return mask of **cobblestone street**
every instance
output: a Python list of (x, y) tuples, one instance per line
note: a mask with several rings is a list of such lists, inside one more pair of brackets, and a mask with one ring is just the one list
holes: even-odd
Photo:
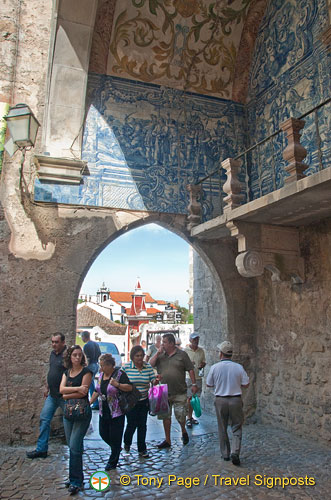
[[(325, 500), (330, 497), (331, 482), (330, 477), (331, 449), (303, 438), (299, 438), (290, 433), (258, 424), (251, 424), (244, 427), (244, 433), (240, 467), (236, 467), (230, 462), (224, 462), (220, 456), (217, 433), (215, 431), (215, 416), (204, 414), (200, 420), (201, 424), (190, 431), (190, 443), (186, 446), (182, 445), (177, 424), (173, 424), (172, 434), (173, 438), (172, 449), (159, 451), (155, 445), (163, 437), (162, 428), (159, 422), (149, 416), (148, 444), (150, 455), (149, 459), (138, 458), (135, 441), (129, 454), (122, 451), (118, 469), (110, 472), (111, 484), (109, 489), (100, 493), (91, 488), (88, 477), (94, 472), (103, 469), (108, 457), (108, 447), (99, 439), (97, 431), (97, 416), (94, 412), (93, 421), (94, 431), (89, 433), (85, 441), (84, 467), (85, 471), (85, 489), (75, 497), (88, 499), (101, 498), (109, 499), (113, 498), (176, 499), (188, 498), (221, 499), (289, 499), (293, 500), (320, 499)], [(0, 499), (53, 499), (60, 500), (69, 497), (63, 482), (67, 479), (68, 463), (68, 452), (66, 446), (58, 443), (51, 443), (48, 457), (44, 459), (28, 460), (25, 455), (27, 447), (3, 448), (0, 460), (1, 469), (0, 492)], [(293, 485), (270, 487), (275, 478), (292, 478)], [(198, 478), (200, 484), (187, 487), (180, 483), (180, 478)], [(305, 482), (311, 480), (315, 485), (295, 486), (299, 477)], [(129, 476), (130, 485), (122, 486), (120, 482), (123, 475)], [(162, 482), (161, 486), (153, 485), (156, 479)], [(138, 481), (147, 482), (147, 485), (138, 484)], [(169, 484), (169, 474), (174, 481)], [(235, 483), (241, 478), (242, 485)]]

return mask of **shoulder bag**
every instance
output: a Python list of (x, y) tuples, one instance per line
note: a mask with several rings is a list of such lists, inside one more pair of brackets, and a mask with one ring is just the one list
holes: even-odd
[(65, 400), (63, 413), (65, 418), (70, 421), (79, 421), (83, 420), (88, 417), (91, 412), (90, 404), (87, 398), (82, 398), (78, 399), (78, 398), (71, 399)]
[(68, 399), (64, 401), (64, 405), (63, 414), (65, 419), (71, 421), (80, 421), (85, 419), (91, 414), (91, 410), (89, 401), (87, 397), (82, 398), (76, 398)]
[[(118, 396), (119, 406), (123, 414), (127, 414), (130, 410), (132, 410), (137, 403), (140, 399), (141, 395), (134, 383), (131, 383), (132, 387), (132, 391), (125, 392), (118, 389), (119, 393)], [(117, 377), (116, 375), (116, 379), (118, 382), (122, 374), (122, 370), (118, 370)]]

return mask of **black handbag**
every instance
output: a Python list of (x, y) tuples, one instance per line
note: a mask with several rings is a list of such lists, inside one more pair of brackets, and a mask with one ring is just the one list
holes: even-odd
[[(132, 385), (132, 391), (125, 392), (118, 389), (119, 393), (118, 396), (119, 406), (123, 414), (127, 414), (130, 410), (132, 410), (140, 399), (141, 395), (139, 390), (137, 388), (133, 382)], [(122, 373), (119, 369), (116, 378), (117, 382), (118, 381)]]
[(63, 413), (65, 418), (70, 421), (80, 421), (85, 419), (91, 412), (90, 404), (87, 398), (81, 398), (79, 399), (71, 399), (65, 400)]

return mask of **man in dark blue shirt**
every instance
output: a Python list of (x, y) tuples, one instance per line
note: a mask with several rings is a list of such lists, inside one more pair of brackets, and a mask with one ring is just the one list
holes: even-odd
[[(90, 398), (95, 390), (95, 386), (94, 377), (98, 370), (99, 369), (98, 360), (101, 355), (99, 344), (97, 342), (90, 340), (90, 331), (83, 331), (81, 335), (82, 339), (85, 344), (83, 348), (84, 353), (87, 359), (87, 364), (88, 364), (87, 368), (91, 371), (93, 375), (91, 384), (89, 390)], [(94, 403), (92, 406), (92, 409), (99, 409), (98, 403)]]
[(63, 355), (66, 348), (65, 343), (65, 337), (62, 333), (57, 333), (52, 336), (52, 344), (53, 350), (50, 355), (49, 364), (49, 368), (46, 387), (44, 392), (44, 396), (46, 399), (40, 415), (40, 430), (36, 448), (36, 450), (26, 453), (27, 457), (31, 459), (38, 458), (47, 458), (48, 444), (50, 432), (50, 423), (58, 407), (63, 408), (64, 401), (59, 391), (59, 388), (63, 374), (65, 369), (63, 365)]

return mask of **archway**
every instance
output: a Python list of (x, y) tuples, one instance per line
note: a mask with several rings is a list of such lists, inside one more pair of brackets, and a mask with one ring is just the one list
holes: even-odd
[[(6, 205), (10, 227), (4, 221), (3, 241), (7, 278), (3, 288), (6, 297), (5, 316), (2, 326), (4, 330), (4, 376), (6, 390), (0, 425), (0, 439), (7, 441), (32, 441), (38, 429), (39, 412), (42, 404), (40, 392), (50, 348), (49, 339), (51, 334), (58, 331), (64, 331), (69, 342), (74, 339), (76, 324), (75, 300), (88, 265), (93, 261), (104, 247), (128, 229), (150, 222), (156, 222), (179, 234), (190, 242), (205, 262), (205, 268), (210, 270), (211, 276), (203, 270), (200, 280), (200, 289), (208, 291), (210, 299), (214, 292), (210, 284), (212, 276), (216, 283), (215, 290), (219, 297), (224, 296), (227, 318), (222, 334), (226, 335), (235, 340), (244, 333), (244, 343), (238, 343), (240, 356), (245, 362), (254, 352), (253, 319), (247, 323), (245, 313), (253, 310), (253, 294), (247, 293), (254, 286), (241, 278), (234, 267), (234, 249), (231, 242), (221, 243), (214, 241), (205, 242), (191, 241), (186, 226), (186, 216), (158, 212), (157, 207), (154, 212), (113, 209), (74, 207), (58, 205), (40, 205), (26, 202), (24, 208), (14, 193), (19, 177), (14, 170), (8, 176), (8, 183), (16, 176), (10, 187)], [(96, 2), (77, 0), (59, 2), (58, 30), (53, 57), (50, 64), (49, 89), (46, 99), (49, 108), (44, 117), (45, 133), (41, 151), (49, 153), (52, 157), (80, 157), (81, 152), (80, 141), (85, 109), (85, 92), (88, 72), (90, 44), (93, 31)], [(214, 347), (221, 338), (220, 321), (219, 317), (212, 320), (208, 310), (208, 299), (204, 303), (206, 307), (200, 314), (201, 330), (208, 324), (211, 362), (215, 360)], [(28, 338), (33, 338), (33, 346), (38, 346), (38, 363), (35, 362), (35, 351), (22, 340)], [(16, 241), (15, 249), (7, 247), (11, 234)], [(13, 201), (18, 204), (21, 211), (11, 210)], [(16, 300), (23, 292), (26, 300)], [(28, 224), (33, 224), (33, 232), (27, 229)], [(37, 242), (41, 252), (36, 252)], [(40, 107), (46, 103), (42, 100)]]

